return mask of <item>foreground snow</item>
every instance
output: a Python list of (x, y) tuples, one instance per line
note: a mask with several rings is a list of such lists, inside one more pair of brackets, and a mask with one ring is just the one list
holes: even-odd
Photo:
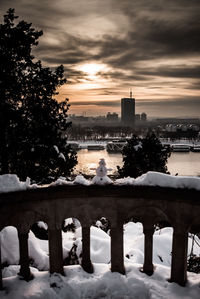
[[(94, 274), (85, 273), (80, 265), (68, 266), (65, 267), (65, 277), (55, 274), (51, 276), (45, 271), (49, 269), (49, 260), (48, 241), (37, 239), (31, 231), (29, 234), (29, 254), (32, 261), (32, 266), (31, 270), (35, 277), (32, 281), (26, 282), (17, 275), (19, 271), (19, 254), (17, 232), (15, 228), (10, 226), (5, 228), (1, 231), (2, 249), (2, 261), (11, 265), (3, 269), (4, 284), (5, 290), (0, 293), (0, 298), (11, 299), (31, 298), (64, 299), (96, 299), (102, 298), (111, 299), (128, 299), (139, 298), (144, 299), (155, 298), (171, 299), (182, 298), (199, 298), (200, 288), (200, 274), (188, 273), (188, 282), (185, 288), (181, 287), (174, 283), (170, 283), (166, 280), (170, 277), (170, 272), (172, 241), (172, 235), (173, 231), (170, 227), (158, 230), (154, 233), (153, 244), (153, 260), (155, 267), (155, 273), (150, 277), (140, 272), (144, 258), (144, 241), (143, 228), (141, 223), (136, 223), (130, 222), (124, 225), (124, 256), (126, 271), (126, 276), (110, 272), (110, 236), (100, 229), (96, 227), (91, 227), (91, 259), (94, 265)], [(77, 245), (77, 254), (80, 260), (82, 246), (81, 237), (81, 226), (73, 233), (71, 232), (63, 233), (62, 237), (64, 258), (68, 256), (69, 251), (74, 243)], [(199, 248), (195, 242), (194, 247), (194, 253), (199, 256)], [(188, 248), (188, 254), (191, 250), (192, 240), (189, 237)], [(46, 227), (44, 223), (40, 223), (40, 226)]]
[[(19, 245), (16, 228), (12, 227), (6, 227), (1, 232), (1, 240), (2, 262), (9, 265), (3, 269), (4, 285), (5, 289), (0, 292), (0, 298), (11, 299), (23, 299), (27, 298), (38, 299), (80, 299), (98, 299), (103, 298), (112, 299), (131, 299), (135, 298), (142, 299), (153, 299), (199, 298), (200, 290), (200, 274), (188, 273), (188, 282), (185, 288), (181, 287), (174, 283), (169, 283), (167, 280), (170, 276), (171, 255), (172, 245), (172, 228), (165, 228), (154, 233), (153, 244), (153, 262), (156, 267), (155, 273), (150, 277), (138, 271), (142, 266), (144, 258), (144, 241), (143, 228), (141, 223), (128, 222), (124, 227), (124, 258), (126, 270), (126, 275), (122, 275), (110, 272), (110, 236), (100, 229), (95, 227), (91, 227), (91, 259), (94, 264), (94, 274), (87, 274), (79, 265), (69, 266), (65, 267), (65, 277), (55, 274), (50, 276), (47, 271), (49, 268), (49, 256), (48, 241), (37, 239), (30, 230), (28, 243), (29, 247), (29, 254), (32, 266), (31, 270), (35, 277), (32, 281), (26, 282), (17, 275), (19, 271)], [(130, 185), (159, 186), (163, 187), (184, 188), (192, 188), (200, 190), (200, 178), (194, 177), (176, 177), (154, 172), (149, 172), (136, 179), (130, 178), (121, 179), (112, 182), (105, 176), (102, 184)], [(4, 175), (0, 177), (0, 192), (8, 192), (39, 187), (31, 184), (29, 179), (25, 182), (21, 182), (16, 175)], [(81, 226), (74, 233), (68, 232), (62, 234), (63, 252), (63, 257), (67, 258), (73, 245), (76, 244), (77, 248), (77, 254), (80, 262), (82, 246)], [(102, 180), (98, 182), (98, 180), (93, 181), (87, 180), (82, 176), (77, 176), (73, 182), (69, 182), (63, 179), (60, 179), (50, 185), (74, 185), (78, 184), (87, 185), (102, 183)], [(194, 247), (194, 254), (199, 255), (199, 248), (195, 242)], [(188, 247), (188, 253), (190, 253), (192, 244), (191, 238), (189, 238)], [(46, 229), (46, 224), (40, 222), (39, 226)]]
[[(169, 283), (167, 280), (170, 275), (169, 268), (164, 266), (156, 266), (156, 272), (151, 276), (147, 276), (139, 271), (141, 265), (137, 264), (134, 265), (126, 264), (126, 275), (122, 275), (118, 273), (110, 273), (110, 266), (105, 264), (94, 264), (94, 274), (87, 274), (79, 265), (64, 267), (65, 277), (57, 274), (54, 274), (50, 276), (48, 272), (34, 272), (35, 277), (30, 283), (20, 279), (19, 276), (11, 276), (4, 279), (5, 290), (0, 293), (1, 299), (19, 299), (23, 298), (34, 299), (80, 299), (98, 299), (102, 298), (111, 299), (131, 299), (135, 298), (142, 299), (176, 299), (180, 298), (184, 299), (199, 299), (199, 294), (200, 290), (199, 286), (200, 282), (200, 276), (189, 272), (189, 281), (186, 287), (181, 287), (174, 283)], [(18, 272), (19, 268), (10, 266), (10, 273), (15, 274)]]
[[(144, 240), (143, 227), (141, 223), (130, 222), (124, 225), (124, 256), (125, 262), (142, 264), (144, 259)], [(172, 240), (173, 228), (168, 227), (155, 231), (153, 238), (153, 263), (170, 267), (171, 263)], [(99, 228), (92, 226), (90, 231), (91, 237), (91, 245), (90, 249), (91, 261), (94, 263), (110, 263), (111, 258), (110, 254), (111, 248), (110, 249), (111, 241), (109, 235)], [(1, 255), (2, 263), (5, 263), (9, 265), (18, 265), (19, 261), (19, 245), (16, 227), (9, 226), (4, 228), (1, 232)], [(32, 265), (39, 270), (49, 270), (49, 257), (48, 240), (40, 240), (36, 238), (32, 231), (30, 231), (28, 243), (29, 247), (29, 255), (32, 261)], [(64, 259), (69, 256), (69, 252), (75, 242), (77, 246), (77, 250), (76, 252), (80, 262), (81, 261), (82, 239), (81, 227), (76, 229), (75, 233), (70, 232), (62, 233), (63, 255)], [(199, 257), (200, 251), (196, 242), (193, 245), (193, 252)], [(188, 254), (190, 253), (192, 245), (192, 239), (188, 238)]]
[[(91, 180), (88, 180), (81, 175), (77, 175), (74, 181), (68, 181), (63, 177), (50, 184), (49, 186), (68, 185), (78, 185), (78, 184), (87, 186), (92, 185), (106, 185), (110, 184), (119, 185), (145, 186), (157, 186), (161, 187), (182, 188), (193, 189), (200, 190), (200, 177), (178, 176), (174, 176), (161, 173), (157, 172), (150, 171), (135, 179), (130, 177), (129, 177), (113, 181), (106, 175), (102, 177), (96, 176)], [(29, 177), (25, 182), (21, 182), (18, 177), (14, 174), (6, 174), (0, 176), (0, 193), (10, 192), (15, 191), (26, 190), (32, 188), (37, 188), (42, 187), (35, 184), (31, 185)]]

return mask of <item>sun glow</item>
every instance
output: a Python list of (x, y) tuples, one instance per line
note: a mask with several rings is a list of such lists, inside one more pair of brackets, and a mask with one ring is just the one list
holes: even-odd
[(104, 69), (105, 69), (105, 65), (101, 64), (93, 63), (87, 63), (89, 64), (84, 64), (79, 67), (79, 71), (80, 70), (90, 76), (94, 76), (99, 72)]

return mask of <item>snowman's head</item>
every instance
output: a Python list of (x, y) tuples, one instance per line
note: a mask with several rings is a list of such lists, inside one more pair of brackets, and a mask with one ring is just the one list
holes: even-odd
[(100, 158), (99, 165), (101, 166), (105, 166), (106, 164), (104, 158), (102, 158), (101, 160)]

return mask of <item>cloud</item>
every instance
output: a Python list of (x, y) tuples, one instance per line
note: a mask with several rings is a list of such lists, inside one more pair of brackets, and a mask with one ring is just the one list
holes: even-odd
[(200, 42), (200, 23), (199, 19), (193, 19), (184, 24), (180, 23), (177, 21), (144, 19), (141, 19), (134, 23), (133, 31), (127, 32), (126, 36), (120, 39), (115, 37), (110, 37), (106, 36), (102, 42), (99, 53), (97, 56), (98, 59), (105, 59), (106, 63), (116, 68), (127, 69), (131, 69), (135, 68), (138, 61), (150, 61), (161, 59), (182, 57), (187, 59), (200, 54), (199, 46)]
[(181, 97), (167, 98), (167, 97), (162, 99), (162, 100), (157, 99), (157, 100), (149, 98), (142, 99), (138, 100), (136, 100), (136, 104), (139, 105), (150, 105), (153, 103), (159, 103), (159, 105), (164, 106), (169, 105), (169, 104), (174, 106), (179, 105), (187, 105), (190, 103), (194, 104), (198, 106), (200, 105), (200, 97), (198, 96), (183, 96)]
[(174, 97), (173, 99), (169, 98), (162, 99), (162, 101), (158, 100), (146, 99), (141, 99), (140, 101), (136, 101), (136, 113), (141, 113), (144, 111), (149, 115), (159, 117), (180, 117), (185, 118), (194, 117), (199, 118), (199, 114), (198, 111), (200, 111), (200, 98), (198, 97), (191, 97), (187, 96), (189, 97)]
[[(113, 0), (62, 0), (52, 1), (46, 0), (42, 1), (36, 0), (1, 0), (0, 9), (4, 14), (9, 7), (16, 7), (16, 13), (20, 18), (32, 23), (34, 28), (44, 30), (44, 35), (40, 38), (38, 47), (34, 49), (35, 56), (43, 62), (45, 66), (55, 67), (60, 64), (64, 65), (69, 85), (81, 84), (83, 79), (90, 80), (84, 72), (78, 70), (78, 65), (91, 62), (104, 63), (108, 68), (99, 72), (98, 76), (109, 83), (113, 81), (114, 87), (108, 89), (95, 90), (97, 96), (111, 96), (118, 92), (125, 92), (128, 86), (135, 85), (138, 90), (138, 94), (143, 92), (145, 87), (152, 96), (155, 89), (162, 89), (171, 92), (170, 96), (176, 104), (176, 97), (180, 86), (176, 87), (177, 82), (181, 81), (181, 92), (187, 94), (189, 101), (182, 101), (183, 106), (189, 105), (195, 109), (197, 108), (197, 100), (193, 101), (190, 96), (196, 95), (199, 90), (200, 64), (200, 20), (199, 16), (200, 6), (199, 0)], [(96, 106), (105, 105), (104, 101), (98, 103), (94, 101)], [(114, 103), (108, 100), (107, 105)], [(86, 99), (85, 106), (89, 103)], [(167, 79), (171, 78), (170, 83)]]
[(71, 106), (98, 106), (115, 107), (119, 107), (121, 105), (119, 100), (117, 101), (73, 101), (73, 103), (71, 103)]
[[(141, 106), (146, 107), (155, 105), (158, 106), (158, 105), (163, 108), (165, 107), (169, 107), (170, 106), (174, 108), (175, 107), (181, 106), (182, 107), (190, 105), (194, 105), (195, 107), (200, 109), (200, 99), (197, 95), (197, 97), (191, 97), (187, 96), (189, 97), (176, 97), (172, 99), (173, 98), (163, 98), (162, 100), (156, 99), (147, 98), (145, 99), (136, 99), (136, 106), (140, 107)], [(80, 105), (85, 106), (90, 105), (103, 106), (116, 107), (120, 107), (121, 103), (121, 102), (120, 98), (119, 100), (115, 100), (109, 101), (110, 100), (104, 101), (96, 101), (92, 100), (88, 101), (75, 101), (70, 105), (74, 106), (78, 106)]]
[(168, 67), (160, 67), (156, 68), (139, 70), (137, 73), (141, 75), (148, 76), (148, 75), (153, 76), (169, 77), (180, 78), (187, 78), (200, 79), (200, 67), (198, 66), (190, 67), (186, 66), (182, 65), (184, 66)]
[(113, 79), (124, 81), (143, 81), (148, 80), (148, 78), (139, 74), (131, 74), (127, 72), (125, 72), (115, 71), (105, 72), (102, 71), (98, 73), (98, 75), (105, 79), (110, 79), (115, 80)]
[[(68, 66), (93, 60), (102, 61), (113, 68), (117, 70), (127, 69), (135, 71), (138, 67), (137, 63), (144, 61), (163, 59), (171, 57), (184, 57), (199, 55), (200, 33), (200, 25), (199, 16), (197, 12), (200, 7), (200, 1), (176, 0), (169, 0), (166, 6), (166, 1), (158, 0), (153, 1), (143, 0), (108, 1), (86, 0), (82, 5), (82, 1), (77, 0), (76, 4), (71, 1), (64, 2), (60, 0), (55, 3), (50, 1), (28, 1), (20, 0), (8, 1), (2, 0), (1, 4), (4, 8), (11, 4), (17, 7), (17, 13), (27, 17), (32, 20), (33, 26), (37, 26), (44, 30), (44, 35), (41, 39), (40, 43), (36, 50), (37, 56), (46, 63), (51, 65), (62, 64)], [(108, 17), (115, 16), (114, 21), (117, 29), (117, 23), (116, 15), (123, 16), (129, 21), (126, 25), (126, 30), (119, 34), (115, 31), (109, 32), (109, 26), (106, 34), (95, 36), (90, 36), (91, 27), (86, 31), (81, 31), (82, 19), (91, 18), (94, 22), (107, 11), (110, 6), (114, 7), (112, 14)]]

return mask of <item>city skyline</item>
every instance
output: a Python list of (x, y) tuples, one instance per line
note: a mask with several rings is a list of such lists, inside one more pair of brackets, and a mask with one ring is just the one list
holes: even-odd
[(167, 1), (159, 0), (126, 0), (122, 1), (114, 0), (78, 0), (74, 1), (66, 0), (51, 1), (27, 0), (2, 0), (0, 4), (1, 18), (10, 7), (14, 9), (19, 18), (32, 23), (33, 27), (44, 32), (43, 36), (39, 40), (39, 45), (33, 51), (36, 58), (41, 60), (44, 66), (54, 67), (60, 64), (64, 65), (68, 83), (60, 89), (58, 99), (69, 98), (71, 106), (69, 114), (104, 115), (109, 111), (120, 114), (121, 98), (128, 97), (131, 88), (136, 102), (136, 114), (146, 112), (149, 117), (199, 117), (200, 105), (200, 69), (199, 65), (200, 61), (199, 49), (200, 39), (200, 24), (199, 20), (200, 2), (196, 0), (171, 0)]

